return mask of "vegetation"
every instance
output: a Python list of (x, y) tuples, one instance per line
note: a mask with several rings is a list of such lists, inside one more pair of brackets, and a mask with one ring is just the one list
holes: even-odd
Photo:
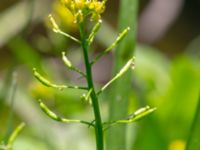
[[(62, 0), (51, 2), (47, 0), (42, 1), (34, 0), (32, 1), (8, 2), (2, 2), (0, 9), (0, 58), (1, 62), (0, 69), (0, 150), (24, 150), (28, 149), (49, 150), (53, 149), (60, 150), (72, 149), (81, 150), (104, 150), (135, 150), (161, 150), (200, 150), (199, 123), (200, 70), (199, 51), (199, 40), (197, 28), (191, 28), (191, 35), (195, 32), (195, 39), (191, 38), (189, 42), (185, 42), (183, 37), (178, 36), (179, 30), (172, 26), (171, 31), (175, 30), (173, 38), (165, 41), (165, 37), (156, 43), (146, 45), (136, 41), (138, 20), (140, 13), (144, 11), (143, 2), (128, 0), (122, 0), (118, 3), (111, 1)], [(177, 48), (182, 42), (185, 46), (178, 52)], [(181, 33), (187, 33), (185, 29), (180, 27)], [(117, 4), (119, 4), (118, 14), (116, 12)], [(187, 26), (193, 22), (191, 17)], [(17, 16), (17, 22), (11, 21)], [(174, 48), (173, 54), (170, 46)], [(48, 15), (51, 10), (52, 14)]]

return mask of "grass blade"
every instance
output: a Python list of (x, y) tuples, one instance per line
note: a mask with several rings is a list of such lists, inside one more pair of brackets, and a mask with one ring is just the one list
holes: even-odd
[(200, 148), (200, 125), (199, 127), (200, 121), (200, 93), (199, 95), (199, 99), (197, 108), (195, 116), (193, 122), (191, 129), (191, 130), (187, 144), (186, 149), (187, 150), (199, 150)]
[[(119, 45), (115, 53), (114, 72), (115, 75), (120, 69), (133, 55), (134, 49), (135, 49), (136, 37), (136, 21), (137, 15), (138, 1), (136, 0), (121, 0), (120, 3), (119, 24), (118, 31), (120, 31), (127, 27), (130, 27), (130, 31), (124, 39)], [(116, 120), (125, 116), (127, 116), (127, 112), (129, 101), (129, 95), (131, 88), (131, 71), (129, 71), (125, 74), (124, 74), (123, 78), (118, 79), (113, 85), (110, 95), (111, 97), (109, 103), (109, 120)], [(118, 125), (120, 126), (116, 126), (109, 129), (107, 135), (107, 143), (106, 148), (109, 150), (116, 150), (121, 149), (125, 150), (126, 148), (126, 125)]]

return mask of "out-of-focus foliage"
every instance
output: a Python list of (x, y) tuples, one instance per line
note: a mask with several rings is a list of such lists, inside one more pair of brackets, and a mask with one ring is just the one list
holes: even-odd
[(65, 31), (73, 30), (77, 28), (76, 27), (74, 23), (73, 24), (74, 18), (72, 14), (71, 14), (69, 10), (64, 7), (63, 6), (59, 1), (55, 1), (53, 5), (53, 13), (58, 20), (56, 21), (62, 26), (60, 27), (65, 29)]
[(157, 112), (147, 119), (142, 121), (138, 125), (138, 129), (139, 135), (136, 141), (136, 143), (132, 145), (136, 149), (167, 149), (177, 144), (181, 147), (186, 144), (188, 137), (191, 124), (193, 120), (194, 114), (196, 109), (199, 91), (200, 79), (200, 61), (191, 58), (185, 55), (180, 56), (176, 58), (171, 61), (151, 48), (147, 47), (140, 47), (136, 54), (137, 58), (137, 64), (136, 74), (138, 79), (137, 84), (141, 104), (145, 104), (147, 103), (157, 107), (158, 108)]

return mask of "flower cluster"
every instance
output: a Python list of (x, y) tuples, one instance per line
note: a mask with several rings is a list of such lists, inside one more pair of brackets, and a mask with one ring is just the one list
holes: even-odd
[(95, 0), (60, 0), (63, 5), (68, 9), (69, 9), (72, 14), (75, 18), (75, 23), (79, 23), (83, 22), (83, 20), (87, 17), (85, 16), (91, 15), (90, 19), (92, 20), (99, 21), (101, 20), (101, 14), (104, 12), (105, 8), (105, 4), (106, 0), (101, 1)]

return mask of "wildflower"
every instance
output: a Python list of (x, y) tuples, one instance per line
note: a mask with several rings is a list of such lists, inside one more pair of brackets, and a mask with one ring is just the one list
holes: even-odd
[(79, 23), (83, 22), (85, 18), (89, 15), (91, 16), (90, 19), (92, 21), (100, 21), (101, 19), (101, 14), (104, 12), (105, 8), (105, 4), (106, 0), (101, 1), (95, 0), (60, 0), (63, 5), (71, 12), (75, 19), (74, 21), (75, 23)]

